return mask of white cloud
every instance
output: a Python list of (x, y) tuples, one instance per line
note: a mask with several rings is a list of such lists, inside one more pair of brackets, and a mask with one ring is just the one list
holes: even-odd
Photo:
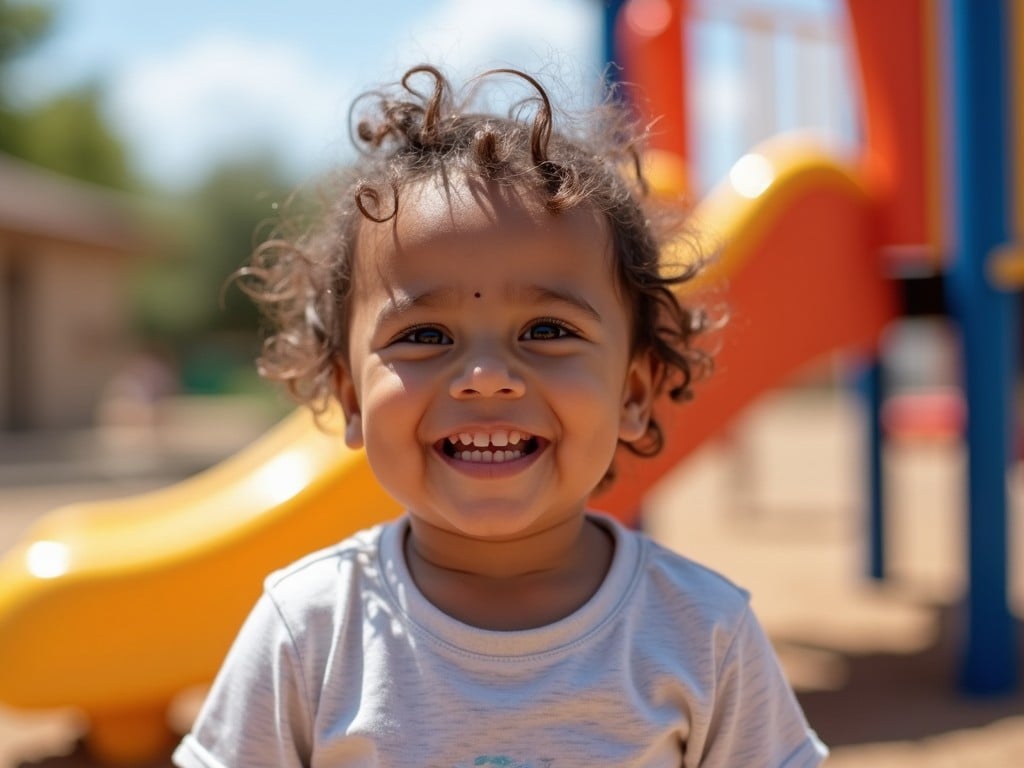
[(263, 151), (274, 151), (291, 167), (306, 173), (345, 136), (345, 85), (327, 78), (298, 49), (281, 44), (271, 45), (218, 35), (199, 38), (182, 49), (149, 58), (128, 69), (111, 83), (110, 107), (113, 120), (137, 154), (139, 166), (147, 176), (164, 183), (185, 184), (194, 181), (220, 159)]
[(367, 51), (360, 41), (340, 41), (346, 61), (302, 48), (302, 41), (267, 43), (244, 38), (244, 33), (208, 34), (174, 50), (163, 50), (123, 68), (110, 82), (109, 114), (135, 153), (144, 175), (164, 184), (184, 185), (197, 180), (222, 158), (273, 150), (297, 173), (305, 175), (348, 156), (347, 109), (353, 96), (366, 88), (395, 80), (407, 66), (426, 60), (442, 65), (458, 82), (490, 66), (517, 66), (540, 74), (560, 104), (576, 107), (594, 102), (600, 70), (601, 12), (594, 0), (520, 0), (515, 3), (483, 3), (476, 0), (448, 0), (436, 3), (430, 13), (394, 35), (390, 49)]
[(410, 32), (404, 45), (398, 46), (403, 53), (397, 63), (401, 67), (424, 59), (439, 63), (456, 78), (465, 79), (486, 68), (498, 66), (515, 66), (540, 75), (546, 84), (551, 86), (559, 103), (578, 106), (591, 103), (599, 93), (598, 78), (601, 73), (602, 15), (600, 5), (592, 0), (523, 0), (495, 3), (472, 0), (447, 0)]

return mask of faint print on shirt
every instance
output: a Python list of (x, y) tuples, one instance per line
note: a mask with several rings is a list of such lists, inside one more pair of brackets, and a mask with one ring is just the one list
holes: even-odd
[[(536, 762), (524, 761), (518, 761), (503, 755), (481, 755), (474, 759), (472, 766), (494, 766), (500, 768), (551, 768), (555, 759), (547, 758), (539, 758)], [(462, 768), (462, 766), (457, 766), (453, 768)]]

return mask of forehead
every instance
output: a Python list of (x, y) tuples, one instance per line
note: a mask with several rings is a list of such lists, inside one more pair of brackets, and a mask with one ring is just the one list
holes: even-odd
[(511, 185), (464, 178), (444, 180), (431, 178), (400, 188), (397, 215), (385, 222), (361, 221), (356, 240), (355, 273), (357, 285), (368, 280), (372, 283), (396, 269), (438, 266), (441, 260), (464, 258), (476, 263), (488, 262), (490, 267), (525, 265), (531, 255), (541, 252), (558, 257), (550, 266), (561, 264), (570, 269), (585, 266), (598, 267), (611, 279), (613, 274), (608, 226), (602, 215), (590, 209), (580, 208), (554, 214), (547, 211), (535, 195)]

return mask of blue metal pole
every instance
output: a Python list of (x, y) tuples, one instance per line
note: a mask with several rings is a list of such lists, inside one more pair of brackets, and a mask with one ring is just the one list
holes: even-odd
[(615, 38), (615, 27), (618, 16), (623, 6), (627, 0), (603, 0), (603, 34), (602, 38), (603, 56), (606, 67), (606, 76), (612, 83), (619, 79), (619, 67), (621, 63), (619, 58)]
[(1008, 557), (1007, 482), (1013, 414), (1011, 391), (1017, 368), (1015, 360), (1019, 310), (1016, 297), (993, 286), (986, 275), (986, 263), (993, 251), (1011, 239), (1008, 169), (1012, 167), (1009, 154), (1008, 60), (1008, 10), (1003, 0), (951, 0), (950, 33), (954, 134), (954, 204), (956, 208), (957, 241), (948, 279), (952, 307), (963, 334), (965, 395), (968, 407), (967, 440), (968, 564), (967, 633), (960, 683), (967, 692), (982, 694), (1005, 692), (1016, 686), (1015, 624), (1008, 605)]
[(868, 491), (867, 510), (868, 576), (875, 580), (883, 580), (885, 576), (884, 486), (883, 465), (883, 434), (881, 416), (883, 393), (883, 375), (881, 361), (875, 360), (867, 363), (857, 376), (857, 386), (865, 411), (866, 434), (865, 443), (866, 478)]

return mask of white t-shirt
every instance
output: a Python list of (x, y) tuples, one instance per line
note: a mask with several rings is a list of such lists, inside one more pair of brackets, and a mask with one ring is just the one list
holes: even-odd
[(810, 729), (750, 608), (747, 594), (719, 576), (607, 518), (594, 517), (615, 536), (614, 560), (601, 587), (582, 608), (554, 624), (525, 631), (486, 631), (463, 624), (441, 612), (420, 594), (409, 574), (402, 554), (407, 518), (366, 531), (334, 547), (309, 556), (266, 579), (265, 591), (244, 625), (193, 728), (173, 756), (182, 768), (334, 766), (440, 768), (500, 766), (507, 768), (579, 768), (597, 766), (810, 767), (820, 765), (827, 752)]

